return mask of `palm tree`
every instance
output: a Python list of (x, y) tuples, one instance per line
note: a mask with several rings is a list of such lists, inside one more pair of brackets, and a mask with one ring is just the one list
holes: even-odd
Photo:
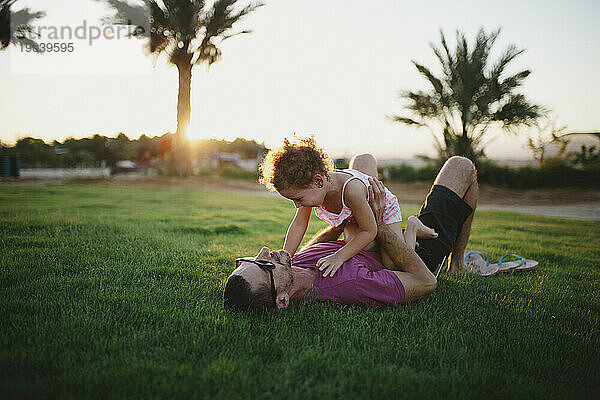
[(595, 132), (589, 131), (591, 132), (570, 132), (563, 135), (560, 137), (564, 137), (576, 135), (587, 135), (592, 136), (599, 140), (600, 140), (600, 132)]
[[(482, 140), (489, 127), (495, 124), (510, 132), (515, 132), (514, 127), (532, 124), (545, 113), (545, 109), (528, 101), (524, 95), (515, 91), (532, 71), (526, 70), (505, 77), (506, 66), (525, 50), (509, 45), (498, 60), (493, 64), (489, 58), (490, 51), (501, 30), (488, 34), (481, 28), (473, 46), (469, 46), (463, 33), (457, 30), (457, 44), (454, 53), (449, 49), (444, 33), (440, 31), (442, 50), (434, 44), (430, 44), (441, 65), (442, 74), (438, 78), (431, 70), (416, 61), (412, 61), (419, 73), (427, 79), (431, 87), (428, 91), (403, 91), (400, 96), (408, 101), (407, 109), (409, 116), (395, 115), (390, 117), (393, 121), (416, 127), (427, 127), (432, 133), (441, 159), (458, 154), (476, 160), (484, 155)], [(437, 137), (441, 134), (441, 140)]]
[(11, 8), (17, 0), (0, 0), (0, 50), (7, 48), (10, 44), (27, 46), (37, 52), (41, 51), (36, 41), (27, 36), (33, 36), (34, 32), (31, 23), (35, 20), (45, 17), (45, 12), (32, 12), (30, 9), (26, 8), (13, 12)]
[[(233, 32), (233, 26), (247, 15), (264, 4), (254, 3), (236, 9), (238, 0), (216, 0), (209, 6), (202, 0), (144, 0), (144, 6), (136, 6), (120, 0), (104, 0), (118, 13), (107, 21), (117, 24), (138, 25), (134, 35), (142, 35), (148, 38), (148, 50), (151, 55), (157, 56), (165, 54), (171, 64), (177, 66), (179, 81), (177, 112), (177, 127), (174, 153), (176, 157), (181, 157), (185, 149), (186, 133), (189, 126), (191, 110), (190, 99), (192, 72), (194, 66), (204, 64), (208, 67), (221, 59), (222, 53), (219, 47), (223, 41), (234, 36), (251, 32), (247, 30)], [(178, 174), (185, 174), (179, 162)], [(148, 26), (147, 30), (139, 27)]]

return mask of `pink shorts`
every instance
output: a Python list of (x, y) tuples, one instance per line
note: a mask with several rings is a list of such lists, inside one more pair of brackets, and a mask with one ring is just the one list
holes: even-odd
[(386, 204), (384, 212), (382, 217), (384, 224), (391, 224), (397, 222), (402, 222), (401, 211), (400, 207), (396, 196), (394, 195), (386, 188)]

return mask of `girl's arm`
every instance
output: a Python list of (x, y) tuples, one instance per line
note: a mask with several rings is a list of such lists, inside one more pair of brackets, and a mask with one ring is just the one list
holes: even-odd
[(297, 210), (294, 218), (288, 229), (286, 236), (284, 245), (284, 249), (292, 256), (294, 255), (304, 236), (307, 228), (311, 213), (312, 207), (301, 207), (297, 209)]
[(322, 276), (333, 276), (343, 263), (358, 253), (370, 243), (374, 240), (377, 234), (377, 226), (373, 212), (367, 200), (367, 189), (363, 183), (357, 180), (353, 180), (346, 185), (345, 196), (344, 200), (347, 206), (351, 209), (360, 231), (350, 239), (344, 246), (334, 253), (317, 261), (317, 266), (321, 270), (325, 270)]

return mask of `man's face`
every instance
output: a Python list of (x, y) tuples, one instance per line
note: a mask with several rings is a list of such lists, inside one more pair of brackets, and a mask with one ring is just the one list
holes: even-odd
[[(284, 250), (272, 251), (267, 247), (263, 247), (255, 258), (258, 260), (268, 261), (272, 262), (275, 266), (272, 272), (277, 293), (278, 308), (281, 294), (293, 284), (293, 276), (291, 266), (291, 259), (288, 253)], [(256, 291), (261, 284), (266, 284), (269, 290), (271, 285), (269, 273), (268, 271), (251, 262), (243, 262), (232, 274), (236, 274), (241, 276), (250, 284), (252, 291)]]

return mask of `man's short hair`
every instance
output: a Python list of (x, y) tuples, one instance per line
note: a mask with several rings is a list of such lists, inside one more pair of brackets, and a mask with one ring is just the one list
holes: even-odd
[(241, 275), (231, 275), (227, 280), (223, 294), (224, 304), (225, 308), (229, 310), (248, 312), (258, 314), (266, 310), (275, 308), (272, 297), (270, 287), (265, 283), (261, 283), (256, 291), (252, 292), (250, 285)]

